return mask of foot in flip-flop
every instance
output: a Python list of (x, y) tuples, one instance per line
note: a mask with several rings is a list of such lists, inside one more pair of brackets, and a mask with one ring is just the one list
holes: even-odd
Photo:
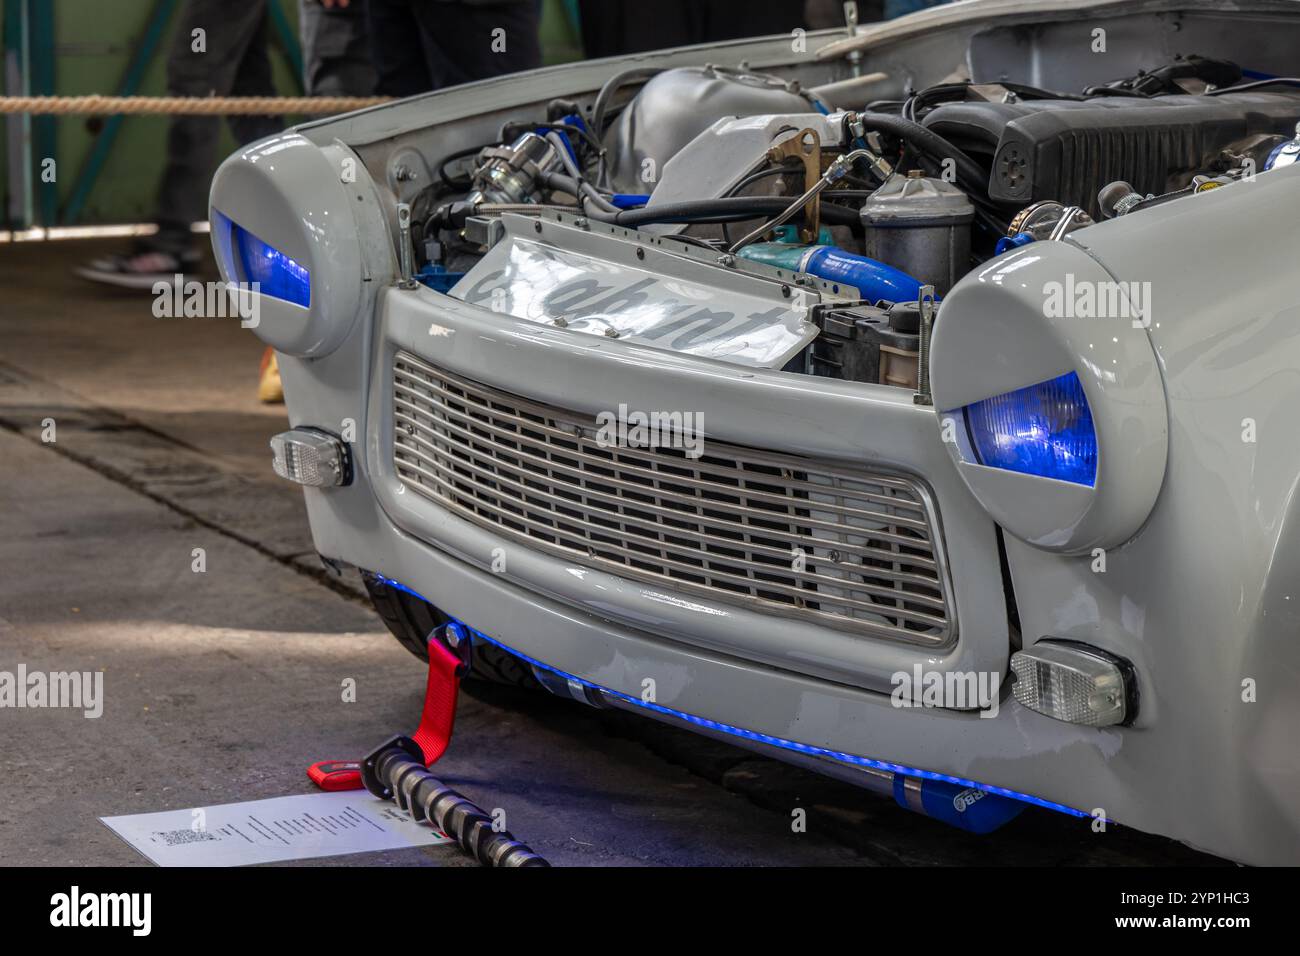
[(141, 289), (151, 289), (158, 281), (171, 282), (178, 273), (182, 274), (197, 265), (199, 258), (196, 254), (179, 255), (163, 251), (142, 251), (124, 255), (113, 255), (95, 259), (76, 269), (76, 274), (87, 279), (126, 288)]

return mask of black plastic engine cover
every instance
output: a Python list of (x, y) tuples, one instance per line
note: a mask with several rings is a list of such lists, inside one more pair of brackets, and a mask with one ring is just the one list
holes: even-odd
[(1270, 90), (1217, 95), (1173, 95), (1149, 98), (1118, 96), (1085, 100), (1027, 100), (1015, 103), (963, 102), (940, 106), (924, 117), (923, 124), (990, 165), (989, 194), (995, 201), (1023, 205), (1043, 198), (1083, 207), (1097, 217), (1097, 190), (1113, 180), (1126, 180), (1140, 192), (1160, 194), (1185, 185), (1192, 174), (1201, 172), (1230, 144), (1256, 134), (1293, 135), (1300, 112), (1300, 90)]

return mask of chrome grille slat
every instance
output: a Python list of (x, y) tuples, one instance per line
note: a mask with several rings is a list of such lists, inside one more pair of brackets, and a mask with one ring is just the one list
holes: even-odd
[[(761, 585), (761, 590), (765, 593), (781, 594), (802, 600), (795, 606), (804, 606), (806, 592), (772, 579), (743, 577), (723, 572), (715, 571), (707, 575), (711, 587), (719, 587), (721, 582), (749, 586)], [(936, 627), (943, 625), (943, 618), (933, 615), (896, 607), (883, 608), (879, 605), (841, 597), (836, 603), (882, 619), (886, 616), (903, 618), (909, 621)], [(690, 582), (691, 573), (697, 569), (695, 565), (670, 558), (656, 558), (665, 567), (682, 575), (662, 574), (661, 579), (677, 584)], [(492, 505), (480, 503), (479, 508), (490, 513), (496, 513), (505, 519), (506, 523), (516, 522), (535, 529), (545, 530), (547, 526), (542, 521), (518, 515)], [(721, 593), (734, 597), (737, 592), (733, 589)], [(611, 541), (606, 541), (603, 550), (613, 545)], [(627, 568), (619, 571), (627, 576)]]
[[(750, 578), (746, 579), (724, 571), (712, 570), (709, 576), (733, 583), (756, 580), (752, 576), (761, 568), (774, 577), (762, 579), (764, 590), (769, 588), (806, 599), (809, 595), (797, 587), (798, 581), (837, 587), (843, 584), (842, 580), (808, 571), (797, 573), (780, 570), (790, 562), (779, 565), (749, 566)], [(682, 547), (670, 549), (665, 546), (660, 549), (660, 558), (676, 570), (689, 571), (695, 567), (681, 558), (708, 561), (708, 552), (694, 553)], [(577, 518), (569, 518), (551, 509), (554, 520), (583, 530), (603, 545), (610, 545), (610, 531)], [(529, 517), (518, 515), (480, 500), (477, 505), (503, 517), (543, 529), (547, 527), (545, 523)], [(446, 492), (455, 492), (455, 484), (436, 472), (443, 470), (439, 465), (433, 473), (415, 463), (414, 469)], [(936, 625), (942, 625), (943, 618), (899, 608), (891, 608), (890, 613)], [(856, 589), (894, 601), (898, 594), (884, 588), (858, 583)], [(838, 598), (838, 602), (866, 612), (879, 613), (880, 605), (858, 601), (851, 598)], [(939, 610), (945, 608), (942, 600), (913, 593), (908, 598), (913, 603), (921, 603)], [(620, 529), (623, 536), (649, 547), (659, 543), (634, 532)], [(544, 507), (547, 496), (540, 492), (526, 493), (522, 500)], [(834, 567), (848, 569), (853, 565), (835, 562)], [(776, 575), (797, 583), (783, 584)]]
[[(409, 488), (494, 533), (608, 572), (873, 637), (927, 646), (945, 645), (955, 637), (949, 580), (938, 541), (937, 520), (927, 489), (914, 479), (710, 441), (696, 460), (673, 448), (602, 447), (595, 439), (596, 421), (473, 382), (400, 351), (393, 364), (393, 449), (395, 473)], [(807, 557), (796, 570), (796, 547)]]
[[(701, 526), (725, 531), (735, 524), (681, 510), (637, 502), (636, 507), (649, 513), (680, 520), (691, 519)], [(463, 466), (469, 467), (468, 461), (480, 457), (482, 453), (473, 446), (474, 438), (469, 432), (454, 426), (446, 427), (442, 439), (444, 444), (465, 453), (459, 460)], [(840, 546), (864, 556), (888, 558), (903, 563), (910, 563), (909, 558), (890, 551), (845, 543)], [(801, 518), (800, 523), (810, 527), (837, 533), (843, 530), (844, 525), (818, 519)], [(646, 487), (601, 476), (600, 483), (617, 488), (624, 488), (637, 494), (646, 494)], [(780, 516), (773, 512), (737, 507), (732, 509), (746, 519), (756, 517), (771, 521)], [(584, 485), (582, 494), (618, 505), (620, 497), (596, 490)], [(914, 540), (889, 533), (873, 531), (872, 536), (895, 544), (911, 545)], [(395, 420), (419, 427), (419, 420), (395, 410)], [(412, 441), (436, 449), (435, 444), (417, 434), (408, 436)], [(511, 451), (511, 455), (534, 462), (544, 461), (536, 456)], [(680, 501), (681, 495), (662, 495), (667, 501)], [(574, 469), (560, 468), (564, 473), (579, 474)], [(762, 528), (748, 525), (758, 531)], [(495, 448), (488, 454), (496, 454)]]
[[(645, 477), (650, 481), (661, 482), (671, 477), (688, 477), (677, 475), (656, 474), (654, 469), (622, 462), (615, 456), (607, 464), (611, 471), (617, 464), (619, 473)], [(841, 517), (868, 520), (878, 519), (879, 514), (852, 507), (822, 503), (824, 509)], [(419, 395), (408, 388), (398, 385), (398, 391), (405, 392), (406, 396), (395, 395), (394, 404), (417, 416), (423, 414), (418, 407)], [(776, 504), (788, 508), (788, 497), (771, 492), (755, 489), (746, 489), (745, 498)], [(899, 526), (917, 530), (927, 529), (924, 518), (895, 517), (892, 522)], [(517, 436), (507, 429), (477, 421), (475, 426), (497, 436), (515, 440)], [(789, 489), (824, 494), (827, 487), (805, 482), (789, 482)], [(695, 492), (707, 487), (720, 492), (733, 490), (733, 486), (700, 479), (697, 474)], [(448, 425), (462, 435), (469, 436), (470, 432), (464, 428)], [(880, 501), (893, 505), (888, 497), (880, 497)], [(567, 466), (560, 466), (572, 473), (578, 470)], [(590, 464), (584, 458), (581, 465)], [(422, 424), (417, 419), (414, 424)]]
[[(462, 461), (460, 466), (469, 468), (478, 477), (491, 477), (495, 480), (505, 482), (524, 499), (538, 499), (547, 504), (548, 510), (555, 510), (555, 505), (573, 507), (575, 502), (541, 489), (533, 489), (516, 480), (500, 475), (492, 475), (482, 467)], [(621, 532), (631, 535), (636, 534), (631, 528), (655, 530), (663, 534), (681, 535), (698, 532), (693, 529), (675, 528), (662, 524), (662, 513), (656, 512), (659, 522), (652, 522), (624, 515), (619, 518)], [(453, 488), (455, 475), (432, 456), (415, 448), (407, 448), (411, 453), (425, 461), (441, 474), (433, 474), (429, 476), (449, 489)], [(788, 565), (793, 554), (752, 540), (743, 541), (748, 550)], [(921, 575), (903, 572), (894, 572), (893, 579), (925, 588), (935, 588), (934, 580)], [(847, 571), (856, 569), (857, 565), (847, 562), (818, 559), (819, 565), (830, 565)], [(918, 600), (940, 609), (944, 606), (942, 599), (918, 595)], [(893, 597), (888, 591), (877, 589), (871, 592)], [(708, 560), (708, 553), (701, 550), (700, 560)], [(587, 523), (593, 529), (599, 526)]]
[[(924, 518), (925, 510), (922, 504), (883, 495), (874, 495), (865, 491), (861, 497), (894, 507), (912, 510)], [(734, 469), (729, 470), (719, 467), (712, 467), (706, 463), (694, 466), (697, 478), (701, 473), (723, 479), (734, 479)], [(807, 491), (825, 491), (824, 486), (819, 486), (813, 483), (792, 480), (783, 486), (791, 489)], [(545, 434), (549, 437), (567, 437), (563, 431), (549, 427), (530, 423), (530, 428)], [(399, 380), (395, 380), (394, 385), (398, 392), (404, 391), (417, 399), (428, 398)], [(907, 484), (894, 479), (882, 479), (877, 483), (904, 491), (908, 490)], [(827, 468), (827, 473), (840, 474), (844, 477), (853, 477), (852, 471), (837, 472)], [(483, 392), (466, 390), (471, 394), (482, 396)], [(618, 449), (601, 449), (608, 453)], [(540, 410), (544, 406), (534, 406)], [(655, 461), (656, 467), (661, 463)], [(797, 462), (790, 463), (797, 466)]]

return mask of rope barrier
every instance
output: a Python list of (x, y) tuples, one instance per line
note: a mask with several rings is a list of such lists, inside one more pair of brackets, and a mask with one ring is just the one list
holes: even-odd
[(42, 115), (233, 115), (317, 115), (341, 113), (389, 102), (391, 98), (383, 97), (121, 97), (99, 95), (72, 96), (0, 97), (0, 114), (24, 113)]

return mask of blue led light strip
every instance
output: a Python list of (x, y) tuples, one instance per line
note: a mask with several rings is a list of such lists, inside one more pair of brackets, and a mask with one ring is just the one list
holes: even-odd
[[(959, 777), (831, 750), (757, 732), (701, 717), (621, 693), (568, 673), (529, 656), (453, 618), (454, 624), (459, 625), (475, 639), (483, 640), (532, 665), (593, 690), (644, 709), (663, 714), (703, 728), (807, 755), (830, 758), (851, 765), (872, 768), (924, 779), (940, 781), (1013, 799), (1075, 817), (1091, 817), (1086, 812), (1032, 795)], [(376, 573), (376, 578), (385, 585), (406, 593), (426, 603), (433, 603), (416, 591), (392, 579)]]

